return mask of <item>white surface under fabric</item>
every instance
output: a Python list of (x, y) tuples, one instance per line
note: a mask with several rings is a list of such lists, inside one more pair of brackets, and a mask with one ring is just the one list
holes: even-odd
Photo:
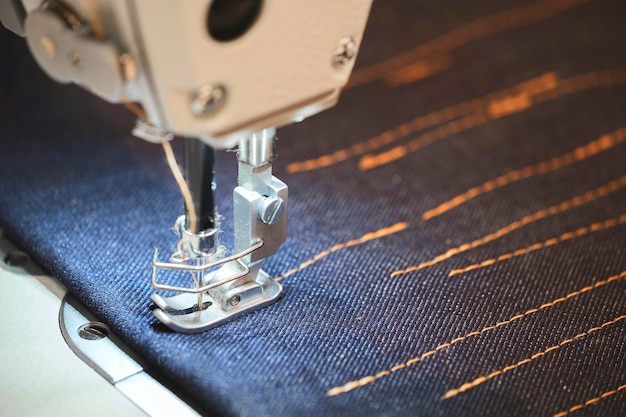
[(4, 319), (0, 323), (0, 381), (0, 416), (18, 417), (23, 416), (63, 416), (67, 417), (92, 416), (146, 416), (143, 412), (114, 387), (76, 356), (67, 345), (59, 329), (58, 317), (64, 289), (50, 277), (36, 277), (9, 271), (0, 264), (0, 304)]

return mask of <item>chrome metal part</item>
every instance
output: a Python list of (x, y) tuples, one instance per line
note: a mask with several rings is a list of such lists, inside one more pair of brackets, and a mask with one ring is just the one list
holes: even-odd
[(141, 118), (136, 119), (136, 124), (132, 131), (133, 135), (141, 139), (154, 143), (160, 143), (165, 140), (169, 141), (173, 139), (174, 135), (166, 130), (160, 127), (154, 125)]
[(75, 82), (82, 85), (110, 100), (117, 99), (126, 80), (124, 71), (128, 71), (129, 55), (120, 53), (117, 47), (112, 43), (96, 39), (89, 24), (72, 9), (60, 1), (53, 0), (43, 3), (42, 8), (27, 14), (24, 27), (29, 48), (38, 63), (50, 77), (61, 83)]
[(266, 197), (259, 203), (259, 209), (258, 214), (259, 218), (263, 223), (271, 225), (275, 224), (280, 221), (285, 211), (285, 203), (281, 198), (277, 197)]
[(202, 86), (193, 93), (191, 103), (191, 110), (194, 115), (199, 116), (207, 116), (213, 113), (221, 107), (226, 102), (226, 90), (224, 86), (217, 84), (218, 85), (207, 84)]
[(186, 220), (184, 215), (178, 218), (174, 226), (174, 231), (179, 237), (179, 241), (176, 252), (169, 258), (176, 264), (200, 257), (206, 260), (212, 258), (216, 258), (223, 254), (224, 248), (220, 245), (218, 237), (219, 225), (218, 223), (215, 228), (194, 233), (187, 229), (185, 224)]
[(255, 167), (261, 166), (267, 163), (271, 163), (275, 158), (275, 129), (265, 129), (261, 131), (254, 133), (250, 139), (242, 141), (239, 145), (238, 152), (238, 160)]
[[(25, 253), (17, 248), (0, 230), (0, 300), (9, 316), (0, 326), (3, 337), (0, 343), (4, 373), (15, 377), (4, 378), (0, 385), (3, 401), (1, 415), (41, 415), (43, 403), (46, 415), (81, 416), (109, 416), (113, 415), (136, 416), (200, 416), (193, 408), (195, 404), (177, 396), (176, 388), (152, 371), (142, 359), (125, 346), (109, 328), (91, 313), (54, 278), (48, 275)], [(28, 314), (21, 314), (24, 305), (28, 305)]]
[[(201, 332), (222, 324), (249, 312), (269, 305), (277, 299), (282, 291), (282, 286), (261, 270), (263, 260), (274, 253), (286, 239), (288, 190), (286, 185), (272, 175), (271, 162), (274, 157), (274, 129), (269, 129), (253, 135), (239, 146), (239, 186), (234, 189), (234, 255), (225, 256), (225, 251), (216, 239), (218, 228), (196, 234), (186, 229), (184, 216), (178, 219), (175, 228), (180, 240), (169, 262), (159, 262), (157, 248), (154, 253), (151, 284), (154, 289), (179, 293), (169, 298), (154, 293), (151, 298), (156, 306), (152, 313), (164, 324), (173, 330), (188, 333)], [(159, 271), (187, 271), (196, 285), (191, 287), (165, 284), (158, 281)]]
[(356, 55), (358, 50), (356, 43), (352, 37), (345, 37), (340, 40), (332, 60), (334, 66), (339, 67), (343, 66), (348, 63), (352, 61)]
[(109, 331), (107, 326), (100, 322), (70, 295), (66, 295), (63, 300), (59, 314), (59, 324), (63, 335), (68, 345), (75, 354), (147, 413), (152, 416), (200, 416), (195, 410), (182, 401), (145, 371), (145, 366), (140, 358), (131, 352)]
[[(204, 305), (202, 310), (192, 307), (197, 306), (197, 297), (191, 294), (182, 294), (168, 298), (164, 298), (156, 294), (151, 295), (151, 299), (157, 307), (153, 312), (156, 317), (169, 328), (175, 331), (183, 333), (195, 333), (202, 332), (226, 323), (250, 312), (267, 306), (276, 301), (282, 291), (282, 286), (262, 271), (258, 271), (255, 281), (238, 286), (233, 289), (240, 293), (230, 293), (220, 298), (226, 303), (230, 303), (230, 306), (214, 303)], [(239, 297), (239, 302), (232, 303), (235, 297)]]

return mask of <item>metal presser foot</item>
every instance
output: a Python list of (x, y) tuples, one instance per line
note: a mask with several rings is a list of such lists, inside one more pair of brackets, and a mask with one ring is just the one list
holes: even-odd
[[(276, 252), (286, 238), (288, 190), (287, 185), (273, 176), (271, 162), (274, 157), (274, 129), (268, 129), (254, 135), (248, 140), (241, 143), (238, 150), (239, 184), (234, 190), (234, 247), (232, 256), (225, 256), (226, 251), (218, 239), (219, 224), (215, 219), (212, 197), (209, 203), (211, 214), (208, 228), (190, 232), (185, 216), (178, 219), (174, 228), (180, 239), (176, 251), (171, 255), (168, 262), (159, 261), (157, 248), (154, 253), (151, 284), (153, 288), (179, 293), (171, 297), (162, 297), (154, 293), (150, 298), (157, 307), (152, 311), (158, 319), (172, 330), (185, 333), (201, 332), (223, 324), (251, 311), (264, 307), (276, 301), (282, 291), (282, 286), (267, 275), (261, 268), (264, 259)], [(189, 274), (191, 287), (171, 286), (157, 282), (161, 270), (183, 271)], [(194, 190), (195, 179), (202, 176), (193, 174), (193, 169), (188, 162), (186, 149), (186, 164), (188, 180), (197, 207), (204, 203), (197, 196), (203, 193)], [(206, 181), (200, 181), (200, 187), (207, 188)], [(197, 152), (190, 151), (191, 157), (197, 159)], [(209, 170), (212, 178), (212, 165)]]

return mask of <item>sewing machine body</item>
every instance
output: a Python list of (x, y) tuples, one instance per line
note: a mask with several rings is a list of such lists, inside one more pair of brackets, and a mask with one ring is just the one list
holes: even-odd
[[(278, 300), (283, 287), (261, 270), (264, 259), (276, 252), (287, 236), (288, 186), (272, 175), (276, 127), (299, 121), (335, 104), (352, 71), (372, 0), (316, 0), (187, 0), (181, 3), (168, 0), (6, 0), (0, 4), (0, 19), (5, 27), (25, 38), (34, 59), (48, 76), (60, 83), (74, 83), (112, 103), (123, 103), (139, 116), (131, 133), (142, 139), (164, 145), (178, 135), (199, 140), (201, 146), (185, 140), (185, 167), (187, 184), (180, 185), (185, 199), (185, 213), (175, 224), (179, 244), (166, 260), (161, 260), (155, 248), (152, 264), (152, 288), (180, 294), (169, 298), (153, 293), (154, 316), (171, 329), (188, 334), (208, 330)], [(132, 399), (147, 413), (164, 415), (172, 406), (176, 415), (196, 413), (144, 373), (142, 367), (112, 343), (105, 325), (94, 327), (66, 301), (66, 291), (56, 284), (51, 284), (59, 289), (53, 299), (60, 302), (60, 323), (64, 339), (81, 358), (123, 392), (131, 380), (139, 381), (140, 392), (152, 392), (166, 401), (143, 404), (145, 395)], [(220, 239), (220, 219), (212, 198), (213, 149), (228, 149), (238, 145), (238, 186), (233, 190), (234, 214), (234, 248), (225, 248)], [(196, 286), (165, 283), (157, 276), (165, 271), (189, 273)], [(129, 364), (121, 373), (114, 364), (119, 362)], [(34, 281), (50, 283), (55, 281), (43, 277)], [(176, 161), (169, 163), (176, 177)], [(15, 273), (11, 266), (3, 275)]]

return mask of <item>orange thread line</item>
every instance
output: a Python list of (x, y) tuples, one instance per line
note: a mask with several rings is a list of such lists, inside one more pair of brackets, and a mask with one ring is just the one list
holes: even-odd
[(513, 252), (501, 255), (496, 258), (489, 259), (460, 269), (456, 269), (451, 271), (448, 276), (451, 277), (498, 263), (499, 262), (523, 255), (561, 243), (565, 241), (584, 236), (593, 232), (604, 230), (621, 224), (626, 223), (626, 213), (621, 216), (607, 220), (603, 222), (595, 223), (589, 226), (580, 228), (574, 231), (565, 233), (557, 237), (549, 239), (541, 243), (536, 243), (526, 248), (520, 249)]
[(456, 396), (461, 393), (465, 392), (478, 386), (496, 377), (505, 373), (516, 369), (521, 366), (531, 362), (543, 356), (579, 339), (589, 335), (606, 327), (614, 324), (626, 318), (626, 315), (622, 315), (614, 319), (592, 328), (571, 338), (562, 341), (556, 345), (550, 347), (518, 362), (493, 372), (485, 376), (481, 376), (470, 382), (462, 384), (459, 388), (452, 389), (445, 393), (442, 399), (448, 399)]
[(552, 417), (563, 417), (573, 412), (598, 402), (603, 399), (613, 395), (626, 388), (626, 384), (624, 384), (615, 389), (605, 392), (599, 396), (588, 400), (583, 403), (573, 406), (567, 410), (557, 413)]
[(504, 116), (526, 110), (532, 106), (531, 96), (524, 92), (513, 96), (509, 96), (499, 100), (495, 100), (489, 103), (487, 110), (491, 118), (495, 119)]
[(433, 131), (424, 134), (410, 141), (406, 144), (397, 147), (403, 150), (394, 150), (378, 155), (363, 155), (358, 167), (363, 170), (369, 170), (388, 163), (400, 158), (390, 158), (389, 155), (400, 155), (403, 151), (402, 157), (407, 155), (435, 142), (449, 137), (455, 134), (483, 124), (489, 121), (532, 108), (534, 104), (538, 104), (567, 95), (593, 88), (610, 86), (619, 83), (626, 83), (626, 69), (622, 68), (588, 73), (562, 80), (553, 88), (535, 94), (530, 97), (515, 98), (509, 97), (508, 102), (493, 102), (485, 109), (463, 119), (456, 120)]
[(603, 197), (626, 186), (626, 174), (620, 178), (587, 192), (560, 203), (526, 216), (496, 231), (469, 243), (465, 243), (418, 265), (395, 271), (391, 273), (391, 277), (397, 276), (427, 268), (467, 251), (482, 246), (536, 221), (555, 215)]
[(123, 105), (137, 117), (139, 118), (146, 119), (147, 117), (146, 113), (143, 108), (142, 108), (137, 104), (136, 103), (127, 101), (123, 101)]
[(481, 195), (515, 182), (552, 171), (563, 168), (591, 157), (616, 146), (622, 143), (626, 140), (626, 127), (619, 129), (612, 133), (604, 135), (599, 138), (558, 157), (519, 169), (510, 172), (480, 185), (472, 188), (433, 209), (427, 211), (422, 215), (423, 220), (429, 220), (455, 208)]
[(420, 136), (404, 145), (399, 145), (388, 151), (373, 155), (364, 155), (359, 162), (358, 167), (361, 170), (369, 170), (389, 163), (407, 156), (407, 155), (435, 142), (466, 130), (486, 123), (489, 119), (482, 111), (459, 119), (437, 128)]
[(553, 0), (551, 1), (538, 1), (520, 6), (507, 10), (484, 16), (449, 31), (408, 51), (378, 63), (354, 71), (346, 87), (350, 88), (369, 83), (385, 77), (390, 72), (419, 60), (451, 51), (480, 38), (540, 21), (566, 11), (588, 1), (589, 0)]
[(333, 165), (351, 158), (382, 147), (410, 134), (448, 121), (458, 117), (473, 113), (481, 109), (488, 102), (508, 95), (526, 92), (533, 95), (555, 88), (559, 81), (556, 73), (550, 72), (510, 87), (490, 93), (485, 96), (450, 106), (413, 119), (370, 139), (336, 151), (331, 154), (300, 162), (289, 163), (286, 168), (288, 173), (293, 173), (309, 171)]
[(408, 224), (404, 222), (400, 222), (391, 226), (377, 230), (377, 231), (368, 233), (362, 236), (361, 238), (338, 244), (327, 250), (320, 252), (312, 258), (304, 262), (297, 267), (290, 270), (275, 279), (277, 282), (298, 272), (307, 267), (312, 265), (323, 258), (339, 250), (358, 245), (374, 240), (402, 231), (408, 228)]
[(515, 315), (508, 319), (497, 323), (493, 325), (487, 326), (478, 331), (473, 331), (462, 336), (440, 345), (431, 350), (426, 352), (403, 363), (398, 364), (386, 370), (355, 380), (349, 382), (341, 386), (335, 387), (327, 391), (327, 396), (333, 396), (345, 393), (355, 389), (369, 384), (383, 377), (415, 364), (434, 354), (455, 344), (475, 336), (478, 336), (521, 319), (585, 293), (619, 280), (626, 277), (626, 269), (619, 274), (614, 275), (606, 279), (572, 292), (564, 296), (543, 304), (536, 308), (530, 309), (523, 313)]
[(450, 68), (452, 64), (452, 59), (448, 54), (444, 54), (428, 59), (419, 61), (395, 71), (387, 75), (384, 80), (385, 85), (392, 88), (397, 87), (422, 79), (429, 77), (435, 74), (446, 70)]
[[(166, 139), (161, 142), (163, 148), (167, 163), (179, 188), (188, 211), (189, 222), (191, 230), (195, 230), (197, 219), (196, 211), (192, 196), (187, 183), (176, 161), (176, 158), (170, 143)], [(138, 118), (146, 119), (146, 113), (142, 107), (135, 103), (127, 101), (123, 101), (122, 104)]]

